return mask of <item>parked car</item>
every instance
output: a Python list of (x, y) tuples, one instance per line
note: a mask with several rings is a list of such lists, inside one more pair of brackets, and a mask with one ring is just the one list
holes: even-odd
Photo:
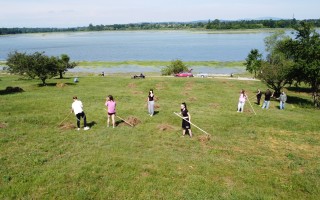
[(198, 77), (204, 78), (209, 76), (208, 73), (200, 73), (195, 76)]
[(144, 79), (145, 77), (146, 76), (141, 73), (140, 75), (135, 75), (131, 77), (134, 79), (142, 79), (140, 78)]
[(175, 74), (175, 77), (193, 77), (192, 70), (191, 68), (188, 72), (181, 72), (177, 74)]

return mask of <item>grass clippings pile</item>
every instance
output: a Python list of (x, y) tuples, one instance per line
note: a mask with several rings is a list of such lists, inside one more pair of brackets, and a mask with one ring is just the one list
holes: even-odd
[(203, 144), (205, 144), (210, 141), (210, 136), (208, 135), (202, 135), (197, 137), (198, 141), (202, 143)]
[(173, 131), (177, 128), (173, 126), (166, 123), (162, 124), (161, 124), (157, 126), (157, 129), (161, 131)]
[(141, 121), (137, 118), (133, 116), (128, 116), (130, 117), (126, 118), (119, 123), (118, 124), (117, 126), (135, 126), (141, 123)]
[(64, 83), (58, 83), (57, 82), (56, 87), (61, 88), (62, 88), (68, 85)]
[(67, 122), (65, 123), (63, 123), (59, 125), (59, 128), (62, 130), (72, 130), (76, 128), (76, 127), (73, 123)]
[(219, 109), (220, 108), (220, 104), (218, 103), (211, 103), (210, 102), (209, 107), (215, 109)]
[(194, 85), (194, 83), (192, 82), (187, 82), (185, 85), (184, 89), (187, 90), (192, 90)]
[(130, 88), (136, 88), (136, 84), (134, 83), (129, 83), (128, 86)]
[(193, 102), (195, 102), (197, 99), (197, 97), (190, 97), (189, 96), (188, 101)]
[(143, 92), (141, 91), (132, 91), (132, 94), (143, 94)]
[(0, 122), (0, 128), (6, 128), (8, 126), (5, 124)]
[(159, 82), (161, 83), (157, 83), (156, 86), (156, 90), (164, 90), (165, 88), (164, 82)]

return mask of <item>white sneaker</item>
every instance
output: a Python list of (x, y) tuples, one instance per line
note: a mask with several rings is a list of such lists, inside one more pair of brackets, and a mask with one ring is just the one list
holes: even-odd
[(77, 128), (78, 132), (80, 129), (81, 128)]
[(89, 130), (91, 128), (87, 127), (84, 127), (84, 130)]

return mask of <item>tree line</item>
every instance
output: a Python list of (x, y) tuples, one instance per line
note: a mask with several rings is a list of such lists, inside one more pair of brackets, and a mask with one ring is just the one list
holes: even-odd
[(288, 35), (283, 31), (277, 32), (265, 38), (265, 45), (268, 55), (264, 59), (258, 49), (252, 49), (248, 55), (244, 64), (246, 65), (246, 69), (256, 77), (260, 78), (270, 88), (274, 89), (276, 97), (280, 94), (280, 90), (287, 85), (291, 85), (293, 84), (299, 87), (303, 83), (309, 85), (312, 92), (313, 102), (316, 107), (320, 107), (319, 93), (320, 87), (320, 35), (311, 23), (302, 22), (295, 26), (294, 29), (293, 36)]
[(215, 30), (242, 29), (250, 29), (273, 28), (292, 28), (301, 22), (305, 22), (310, 23), (315, 27), (320, 27), (320, 19), (296, 20), (294, 17), (293, 19), (271, 20), (273, 19), (263, 20), (240, 20), (234, 21), (220, 20), (216, 19), (212, 21), (210, 20), (205, 22), (203, 21), (183, 23), (185, 22), (170, 22), (148, 23), (136, 23), (124, 24), (102, 25), (97, 25), (89, 24), (88, 26), (68, 28), (4, 28), (0, 28), (0, 35), (12, 34), (35, 33), (61, 32), (96, 31), (103, 31), (126, 30), (181, 30), (192, 29)]

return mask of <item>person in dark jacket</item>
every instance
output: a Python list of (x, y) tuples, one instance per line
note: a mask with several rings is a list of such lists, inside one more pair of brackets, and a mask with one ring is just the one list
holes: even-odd
[(262, 96), (262, 94), (259, 88), (257, 91), (256, 98), (257, 96), (257, 105), (260, 105), (260, 101)]
[(268, 89), (267, 89), (265, 93), (265, 97), (264, 102), (262, 108), (263, 110), (264, 108), (268, 109), (270, 105), (270, 100), (272, 96), (273, 96), (271, 91)]

